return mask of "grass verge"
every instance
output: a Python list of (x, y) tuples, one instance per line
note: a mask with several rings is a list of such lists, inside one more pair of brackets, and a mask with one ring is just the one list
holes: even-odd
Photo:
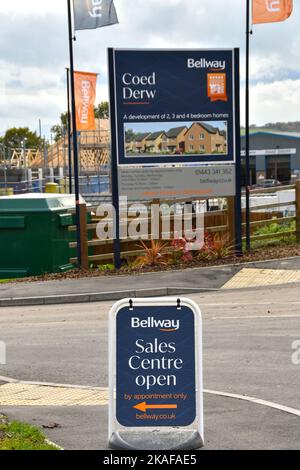
[(41, 451), (58, 450), (55, 446), (48, 443), (42, 432), (37, 428), (24, 423), (21, 423), (16, 421), (9, 423), (6, 417), (2, 416), (0, 418), (0, 451), (19, 451), (34, 450)]

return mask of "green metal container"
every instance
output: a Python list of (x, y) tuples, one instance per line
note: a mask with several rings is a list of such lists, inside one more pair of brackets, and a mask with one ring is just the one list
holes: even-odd
[(27, 194), (19, 196), (0, 197), (0, 279), (10, 279), (66, 271), (74, 267), (69, 261), (75, 251), (69, 248), (69, 242), (74, 241), (75, 233), (69, 231), (68, 227), (74, 223), (74, 216), (68, 211), (75, 208), (74, 196), (54, 194)]

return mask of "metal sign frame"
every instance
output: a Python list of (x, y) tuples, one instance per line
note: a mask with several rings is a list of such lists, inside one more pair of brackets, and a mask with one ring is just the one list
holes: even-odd
[[(199, 306), (194, 302), (186, 298), (166, 297), (162, 298), (125, 299), (118, 302), (111, 309), (109, 315), (109, 433), (108, 438), (110, 448), (115, 449), (140, 450), (157, 450), (161, 449), (170, 450), (190, 450), (202, 447), (204, 443), (203, 396), (203, 372), (202, 317)], [(182, 427), (174, 426), (140, 426), (136, 427), (132, 426), (128, 427), (124, 426), (117, 421), (117, 332), (116, 328), (118, 315), (122, 309), (132, 306), (133, 312), (140, 307), (171, 307), (178, 310), (182, 307), (186, 307), (191, 310), (194, 316), (194, 325), (195, 347), (194, 355), (195, 359), (195, 390), (191, 391), (195, 393), (196, 401), (196, 419), (191, 425)], [(172, 442), (169, 441), (171, 435), (172, 437)], [(152, 440), (155, 434), (155, 441)]]

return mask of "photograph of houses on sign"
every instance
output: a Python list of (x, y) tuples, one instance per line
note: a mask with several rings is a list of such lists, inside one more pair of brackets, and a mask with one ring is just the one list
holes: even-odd
[(196, 121), (197, 122), (139, 123), (127, 123), (125, 126), (125, 141), (126, 157), (145, 156), (186, 155), (227, 155), (228, 151), (227, 138), (227, 122), (213, 121), (208, 122)]

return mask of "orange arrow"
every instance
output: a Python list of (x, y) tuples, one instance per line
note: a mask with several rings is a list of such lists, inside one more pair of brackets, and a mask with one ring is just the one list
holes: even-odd
[(177, 404), (171, 405), (170, 404), (164, 405), (147, 405), (146, 401), (137, 405), (133, 406), (133, 408), (138, 410), (142, 412), (145, 412), (149, 409), (177, 409)]

